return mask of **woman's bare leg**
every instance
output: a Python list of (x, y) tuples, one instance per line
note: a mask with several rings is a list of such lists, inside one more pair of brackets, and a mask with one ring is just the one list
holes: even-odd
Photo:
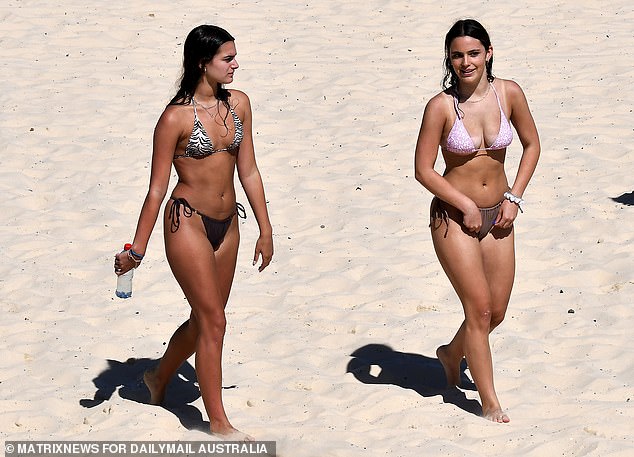
[[(505, 230), (496, 228), (486, 238), (481, 241), (483, 255), (484, 269), (491, 296), (491, 330), (497, 327), (504, 319), (507, 309), (514, 281), (515, 273), (514, 228)], [(495, 422), (509, 422), (509, 417), (501, 408), (485, 410), (482, 411), (486, 417)]]
[[(489, 418), (491, 411), (502, 411), (494, 388), (493, 377), (493, 368), (488, 336), (491, 329), (492, 319), (492, 298), (485, 270), (481, 243), (474, 237), (464, 232), (459, 224), (449, 218), (446, 234), (443, 226), (432, 231), (432, 237), (438, 258), (462, 303), (466, 318), (451, 342), (437, 349), (437, 354), (445, 370), (449, 384), (459, 384), (460, 364), (463, 354), (467, 359), (468, 365), (480, 396), (484, 415)], [(499, 420), (508, 421), (508, 416)]]
[(236, 218), (233, 222), (221, 246), (215, 253), (206, 237), (202, 223), (193, 216), (192, 220), (182, 221), (178, 232), (166, 234), (166, 249), (169, 262), (173, 272), (192, 308), (190, 319), (180, 326), (171, 339), (165, 354), (157, 368), (146, 373), (145, 379), (155, 401), (162, 400), (167, 383), (178, 368), (192, 353), (196, 352), (196, 372), (205, 408), (210, 420), (211, 432), (223, 436), (231, 435), (231, 439), (247, 439), (248, 436), (237, 431), (230, 423), (226, 415), (222, 400), (222, 349), (226, 322), (224, 311), (230, 291), (235, 269), (239, 239), (239, 234)]
[(165, 352), (158, 365), (148, 370), (144, 374), (144, 381), (150, 392), (151, 396), (150, 403), (157, 406), (163, 402), (167, 385), (171, 378), (182, 364), (187, 359), (194, 353), (197, 336), (197, 329), (195, 323), (191, 324), (192, 320), (191, 317), (179, 327), (172, 336)]
[(465, 322), (464, 320), (458, 330), (449, 344), (438, 347), (436, 351), (437, 358), (438, 358), (444, 368), (448, 386), (460, 386), (461, 382), (460, 375), (460, 367), (462, 360), (464, 357), (464, 344)]
[[(514, 279), (515, 266), (513, 233), (512, 229), (505, 231), (494, 229), (494, 233), (501, 239), (495, 240), (491, 234), (481, 241), (483, 249), (483, 257), (485, 268), (485, 274), (490, 288), (492, 300), (492, 310), (489, 334), (504, 320)], [(460, 365), (465, 352), (460, 348), (464, 348), (465, 321), (463, 321), (451, 342), (438, 348), (436, 354), (446, 371), (447, 382), (449, 386), (460, 386)]]

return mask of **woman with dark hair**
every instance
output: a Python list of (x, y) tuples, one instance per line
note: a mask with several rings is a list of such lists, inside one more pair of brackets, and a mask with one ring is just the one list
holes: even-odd
[(235, 202), (234, 175), (235, 169), (261, 231), (255, 247), (253, 265), (261, 258), (260, 272), (270, 263), (273, 253), (272, 230), (267, 210), (263, 185), (256, 162), (252, 134), (252, 116), (249, 98), (242, 91), (225, 89), (224, 84), (232, 83), (237, 65), (234, 38), (222, 28), (203, 24), (191, 31), (184, 44), (183, 72), (178, 91), (158, 120), (154, 133), (152, 163), (149, 189), (142, 208), (131, 249), (115, 255), (115, 273), (121, 275), (140, 264), (167, 191), (172, 164), (178, 175), (178, 181), (164, 210), (164, 234), (166, 254), (171, 269), (191, 307), (190, 317), (177, 329), (157, 367), (145, 373), (144, 379), (151, 395), (151, 404), (160, 404), (163, 400), (167, 384), (180, 365), (194, 353), (197, 378), (212, 433), (230, 439), (251, 439), (248, 435), (238, 432), (227, 419), (222, 400), (222, 378), (221, 361), (226, 322), (224, 310), (228, 300), (236, 266), (239, 240), (237, 213), (245, 209)]
[[(522, 89), (514, 81), (495, 78), (492, 73), (493, 49), (488, 34), (482, 25), (473, 19), (456, 21), (447, 34), (445, 40), (445, 76), (442, 91), (426, 104), (415, 153), (415, 178), (435, 196), (431, 205), (430, 224), (433, 243), (439, 261), (462, 303), (465, 318), (451, 342), (438, 348), (437, 355), (444, 368), (448, 384), (453, 387), (460, 384), (460, 363), (465, 356), (481, 400), (483, 416), (495, 422), (509, 422), (509, 418), (500, 405), (494, 386), (489, 333), (502, 322), (508, 305), (515, 274), (514, 232), (513, 224), (524, 202), (522, 197), (536, 166), (540, 152), (538, 133)], [(514, 182), (509, 186), (504, 167), (506, 151), (512, 140), (512, 124), (524, 149)], [(434, 168), (440, 147), (447, 168), (441, 176)]]

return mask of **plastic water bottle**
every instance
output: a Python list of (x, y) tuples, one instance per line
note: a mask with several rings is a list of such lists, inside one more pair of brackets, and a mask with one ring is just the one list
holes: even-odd
[[(116, 296), (120, 298), (130, 298), (132, 295), (132, 283), (134, 268), (122, 275), (117, 276)], [(131, 249), (132, 245), (129, 243), (124, 244), (124, 251)]]

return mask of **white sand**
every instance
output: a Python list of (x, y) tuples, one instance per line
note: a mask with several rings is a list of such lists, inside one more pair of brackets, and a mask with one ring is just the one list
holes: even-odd
[[(157, 225), (145, 262), (136, 274), (132, 300), (113, 298), (112, 255), (131, 238), (147, 184), (152, 129), (178, 78), (184, 38), (191, 28), (205, 22), (224, 26), (235, 36), (241, 65), (233, 86), (249, 93), (254, 107), (256, 148), (267, 191), (276, 244), (274, 263), (260, 275), (250, 264), (257, 227), (253, 216), (241, 223), (243, 241), (229, 312), (223, 378), (226, 404), (233, 425), (262, 439), (277, 440), (279, 456), (630, 456), (634, 454), (632, 300), (634, 296), (632, 166), (634, 87), (633, 8), (626, 0), (546, 2), (329, 1), (193, 2), (111, 1), (97, 8), (76, 0), (27, 2), (8, 0), (0, 8), (0, 103), (2, 226), (0, 232), (1, 280), (0, 436), (4, 440), (207, 440), (204, 408), (191, 381), (169, 391), (170, 410), (146, 405), (137, 377), (147, 361), (125, 364), (126, 359), (157, 359), (172, 332), (189, 311), (164, 258), (161, 224)], [(443, 37), (454, 20), (469, 16), (479, 18), (490, 32), (495, 50), (494, 73), (518, 81), (527, 94), (542, 140), (542, 159), (526, 195), (527, 209), (517, 222), (518, 277), (505, 323), (492, 336), (498, 395), (513, 420), (509, 425), (491, 424), (471, 412), (477, 392), (468, 389), (451, 396), (440, 389), (435, 347), (447, 341), (462, 318), (461, 307), (435, 258), (427, 227), (429, 195), (412, 177), (413, 150), (424, 104), (440, 88)], [(513, 177), (522, 148), (516, 139), (508, 153), (508, 173)], [(95, 394), (95, 377), (105, 401), (91, 402)], [(612, 200), (629, 193), (629, 205)]]

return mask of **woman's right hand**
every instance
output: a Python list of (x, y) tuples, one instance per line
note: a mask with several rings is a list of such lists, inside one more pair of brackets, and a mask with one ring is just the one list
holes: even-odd
[(132, 260), (130, 258), (128, 251), (123, 251), (115, 254), (114, 265), (114, 271), (117, 276), (123, 275), (138, 265)]
[(475, 203), (471, 202), (466, 211), (463, 212), (463, 224), (466, 229), (470, 232), (474, 233), (478, 233), (482, 225), (482, 219), (481, 214), (479, 209)]

